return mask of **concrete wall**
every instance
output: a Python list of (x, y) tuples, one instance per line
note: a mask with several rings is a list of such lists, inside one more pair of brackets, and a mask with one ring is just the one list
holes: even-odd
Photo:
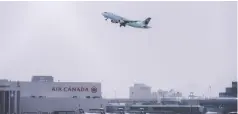
[(76, 110), (79, 106), (80, 104), (80, 108), (84, 109), (86, 113), (89, 109), (96, 108), (101, 108), (101, 105), (104, 109), (107, 103), (107, 100), (99, 99), (86, 99), (68, 98), (28, 98), (24, 97), (26, 98), (21, 98), (20, 102), (21, 112), (35, 112), (39, 111), (44, 112), (63, 111), (65, 110), (68, 111), (72, 111)]

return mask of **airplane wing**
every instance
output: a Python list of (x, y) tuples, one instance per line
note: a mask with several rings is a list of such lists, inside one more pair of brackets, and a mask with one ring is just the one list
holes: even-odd
[(120, 21), (120, 27), (123, 26), (125, 27), (127, 23), (138, 22), (137, 20), (130, 20), (122, 17)]

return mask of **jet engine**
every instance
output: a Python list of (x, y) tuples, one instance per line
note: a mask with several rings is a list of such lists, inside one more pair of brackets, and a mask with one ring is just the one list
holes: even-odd
[(118, 19), (119, 23), (124, 23), (124, 21), (123, 20), (119, 20)]
[(118, 23), (118, 21), (112, 20), (110, 21), (113, 23)]

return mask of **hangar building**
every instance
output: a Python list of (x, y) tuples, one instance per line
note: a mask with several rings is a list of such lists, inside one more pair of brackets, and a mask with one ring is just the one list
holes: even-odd
[(101, 82), (54, 82), (54, 78), (51, 76), (33, 76), (31, 81), (16, 81), (0, 80), (0, 113), (3, 114), (31, 114), (35, 114), (40, 112), (42, 114), (48, 114), (55, 111), (75, 111), (79, 109), (84, 109), (82, 110), (87, 111), (90, 109), (95, 109), (104, 108), (108, 101), (102, 99), (101, 90)]

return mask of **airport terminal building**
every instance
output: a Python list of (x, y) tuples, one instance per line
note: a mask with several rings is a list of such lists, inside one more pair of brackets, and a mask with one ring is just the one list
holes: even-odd
[(75, 111), (81, 109), (85, 111), (92, 109), (104, 108), (108, 101), (102, 99), (101, 90), (101, 83), (97, 82), (54, 82), (54, 78), (51, 76), (33, 76), (31, 81), (16, 81), (0, 80), (0, 114), (40, 114), (48, 114), (55, 111)]
[[(82, 114), (81, 111), (86, 112), (95, 113), (94, 111), (98, 112), (102, 114), (119, 112), (122, 114), (129, 113), (138, 113), (145, 114), (145, 112), (150, 113), (164, 113), (175, 114), (179, 113), (186, 114), (205, 114), (208, 109), (215, 109), (226, 114), (229, 112), (237, 110), (237, 98), (233, 98), (205, 99), (183, 99), (177, 103), (169, 104), (166, 102), (159, 102), (155, 99), (140, 99), (136, 98), (130, 99), (102, 99), (101, 84), (100, 82), (55, 82), (53, 76), (33, 76), (31, 81), (16, 81), (0, 80), (0, 114)], [(235, 88), (237, 83), (233, 82), (232, 84)], [(125, 105), (121, 105), (117, 103), (127, 104)], [(146, 91), (137, 93), (140, 94)]]

